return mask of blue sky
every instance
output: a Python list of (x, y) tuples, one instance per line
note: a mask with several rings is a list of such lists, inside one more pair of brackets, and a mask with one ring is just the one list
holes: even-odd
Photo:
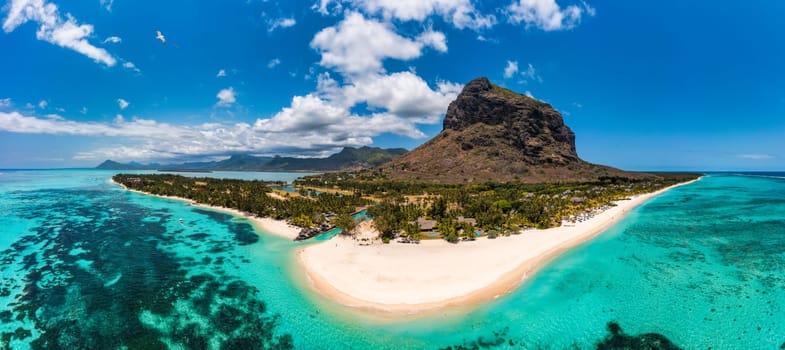
[[(629, 169), (692, 170), (785, 170), (785, 1), (752, 1), (743, 5), (712, 1), (466, 0), (166, 1), (91, 0), (85, 1), (9, 0), (0, 9), (0, 168), (95, 166), (104, 160), (173, 162), (197, 159), (218, 159), (234, 153), (324, 156), (348, 146), (415, 147), (439, 132), (445, 109), (467, 81), (483, 75), (500, 85), (551, 103), (576, 133), (578, 154), (588, 161)], [(166, 44), (155, 37), (160, 29)]]

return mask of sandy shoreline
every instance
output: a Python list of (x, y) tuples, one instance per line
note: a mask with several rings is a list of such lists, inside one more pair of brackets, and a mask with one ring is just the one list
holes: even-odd
[(150, 196), (186, 202), (193, 206), (230, 214), (248, 219), (254, 225), (264, 232), (287, 238), (292, 240), (298, 236), (300, 228), (289, 224), (285, 221), (259, 217), (246, 212), (242, 212), (236, 209), (202, 204), (189, 199), (173, 196), (167, 196), (157, 195), (136, 190), (127, 187), (110, 179), (110, 182), (122, 187), (128, 191)]
[[(493, 239), (481, 238), (472, 242), (463, 241), (456, 245), (442, 240), (424, 240), (419, 245), (395, 243), (385, 245), (370, 237), (376, 237), (368, 222), (359, 224), (358, 229), (369, 240), (359, 241), (340, 235), (322, 243), (305, 246), (296, 252), (296, 261), (314, 291), (342, 305), (384, 315), (407, 315), (428, 314), (448, 308), (469, 307), (498, 297), (512, 291), (544, 265), (561, 254), (595, 237), (620, 220), (631, 210), (650, 199), (673, 188), (697, 181), (693, 180), (626, 200), (616, 202), (617, 205), (583, 222), (544, 230), (528, 230), (518, 235)], [(264, 232), (290, 239), (297, 237), (300, 229), (284, 221), (258, 217), (235, 209), (200, 204), (186, 198), (156, 195), (131, 189), (110, 179), (109, 181), (127, 190), (145, 195), (187, 202), (191, 205), (247, 218), (253, 224)]]
[(377, 243), (362, 247), (359, 242), (339, 235), (326, 242), (305, 247), (297, 252), (297, 260), (314, 290), (328, 298), (344, 305), (377, 313), (406, 315), (425, 314), (449, 307), (466, 307), (496, 298), (513, 290), (545, 264), (562, 253), (596, 236), (623, 218), (629, 211), (648, 200), (675, 187), (685, 185), (691, 181), (625, 200), (616, 202), (617, 206), (611, 208), (588, 220), (571, 225), (543, 230), (529, 230), (517, 235), (494, 239), (482, 238), (472, 242), (461, 242), (457, 245), (441, 240), (427, 240), (418, 245), (395, 243), (384, 245)]

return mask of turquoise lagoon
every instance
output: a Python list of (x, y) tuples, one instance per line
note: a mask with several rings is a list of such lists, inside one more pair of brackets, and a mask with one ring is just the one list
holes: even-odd
[(354, 312), (311, 293), (293, 258), (297, 249), (314, 242), (294, 242), (256, 231), (245, 219), (193, 207), (183, 202), (140, 195), (123, 190), (107, 181), (115, 172), (90, 170), (0, 171), (0, 348), (120, 348), (143, 349), (172, 348), (423, 349), (592, 349), (625, 344), (633, 348), (647, 341), (690, 349), (778, 349), (785, 341), (785, 179), (774, 173), (772, 177), (714, 174), (651, 200), (597, 238), (557, 258), (512, 293), (479, 306), (423, 317), (392, 320)]

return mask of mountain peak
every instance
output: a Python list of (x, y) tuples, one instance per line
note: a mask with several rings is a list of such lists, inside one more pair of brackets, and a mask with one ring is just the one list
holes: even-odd
[[(558, 123), (562, 123), (561, 116), (549, 105), (533, 98), (492, 84), (487, 78), (482, 77), (473, 80), (466, 85), (456, 99), (449, 106), (443, 124), (444, 129), (460, 130), (475, 123), (482, 123), (493, 125), (512, 121), (517, 118), (528, 117), (529, 111), (536, 111), (547, 112), (548, 115), (559, 119)], [(528, 113), (515, 113), (516, 111), (523, 111)]]
[(560, 113), (546, 103), (492, 84), (487, 78), (481, 77), (468, 83), (454, 101), (450, 103), (444, 118), (443, 129), (439, 134), (416, 149), (381, 167), (394, 179), (452, 183), (484, 181), (507, 182), (511, 181), (532, 182), (586, 181), (596, 180), (601, 176), (639, 177), (642, 175), (587, 163), (578, 157), (575, 145), (575, 134), (565, 123)]
[(472, 80), (464, 86), (463, 91), (462, 89), (462, 94), (480, 93), (486, 91), (490, 91), (493, 86), (487, 77), (479, 77)]

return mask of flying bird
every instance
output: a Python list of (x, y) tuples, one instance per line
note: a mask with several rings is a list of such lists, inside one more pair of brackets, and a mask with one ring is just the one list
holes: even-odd
[(156, 30), (156, 36), (155, 38), (159, 40), (164, 44), (166, 44), (166, 39), (165, 37), (160, 30)]

